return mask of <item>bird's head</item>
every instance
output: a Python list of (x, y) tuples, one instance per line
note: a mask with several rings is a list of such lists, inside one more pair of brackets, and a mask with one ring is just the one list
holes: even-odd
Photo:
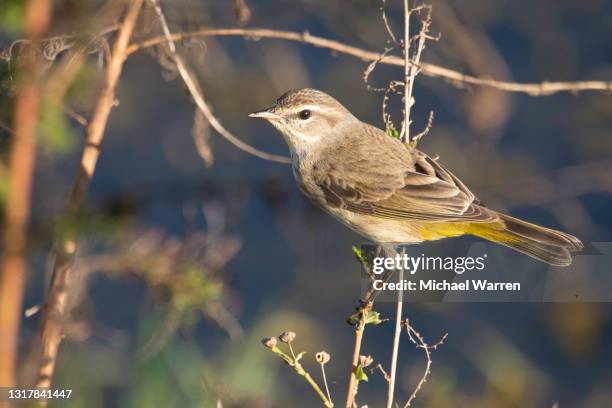
[(340, 102), (323, 92), (313, 89), (306, 88), (304, 89), (288, 91), (276, 100), (270, 107), (251, 113), (250, 117), (266, 119), (282, 133), (292, 153), (300, 153), (312, 149), (322, 141), (340, 134), (342, 127), (357, 120)]

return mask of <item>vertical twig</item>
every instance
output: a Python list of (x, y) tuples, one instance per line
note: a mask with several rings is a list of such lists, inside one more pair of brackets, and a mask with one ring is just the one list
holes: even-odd
[(422, 335), (411, 326), (409, 321), (407, 318), (405, 322), (406, 327), (406, 331), (410, 341), (418, 348), (423, 348), (427, 361), (425, 370), (415, 389), (403, 407), (408, 408), (411, 404), (431, 373), (431, 367), (432, 363), (431, 352), (433, 350), (437, 350), (438, 347), (443, 344), (449, 333), (445, 333), (438, 342), (432, 345), (426, 343)]
[[(410, 134), (409, 130), (410, 124), (410, 112), (411, 108), (414, 103), (414, 99), (412, 96), (415, 79), (417, 75), (421, 72), (420, 59), (426, 43), (431, 22), (431, 5), (421, 5), (411, 10), (408, 5), (408, 0), (404, 0), (405, 27), (404, 46), (404, 88), (405, 92), (404, 97), (404, 111), (405, 109), (404, 125), (402, 129), (401, 137), (404, 142), (410, 143)], [(409, 25), (410, 15), (414, 12), (420, 12), (426, 10), (426, 16), (421, 19), (421, 27), (417, 36), (418, 42), (412, 58), (409, 57), (410, 44)]]
[[(92, 118), (87, 127), (87, 136), (80, 162), (81, 166), (69, 199), (68, 210), (71, 215), (75, 215), (80, 212), (91, 180), (93, 176), (99, 155), (99, 149), (110, 113), (115, 103), (115, 89), (127, 55), (126, 50), (144, 0), (134, 0), (130, 3), (114, 44), (112, 54), (106, 70), (105, 83), (97, 102)], [(76, 250), (76, 242), (74, 236), (62, 242), (56, 250), (56, 260), (54, 270), (54, 278), (49, 293), (41, 328), (41, 357), (37, 387), (46, 387), (50, 386), (59, 347), (63, 334), (63, 320), (66, 312), (67, 298), (72, 273), (73, 257)]]
[[(392, 408), (393, 404), (395, 384), (397, 369), (397, 363), (399, 352), (399, 344), (400, 340), (402, 319), (403, 299), (403, 288), (401, 285), (398, 294), (396, 312), (396, 317), (393, 342), (391, 363), (389, 377), (388, 381), (387, 408)], [(402, 283), (404, 273), (403, 268), (398, 268), (398, 282)]]
[(328, 401), (332, 401), (331, 395), (330, 393), (328, 384), (325, 371), (324, 364), (321, 364), (322, 377), (323, 379), (325, 389), (327, 396)]
[(357, 390), (357, 383), (356, 370), (359, 363), (359, 359), (365, 326), (365, 318), (372, 308), (372, 302), (369, 302), (363, 306), (360, 312), (360, 318), (355, 330), (355, 336), (351, 366), (351, 373), (349, 378), (349, 382), (345, 407), (348, 408), (352, 408), (354, 403), (355, 397)]
[[(13, 387), (17, 385), (16, 376), (19, 330), (27, 267), (25, 257), (27, 226), (29, 218), (31, 191), (36, 152), (36, 131), (41, 101), (37, 68), (37, 58), (33, 56), (24, 63), (23, 82), (15, 101), (14, 122), (14, 132), (9, 158), (8, 192), (4, 216), (4, 232), (2, 272), (0, 280), (0, 386)], [(25, 30), (30, 41), (37, 43), (47, 29), (51, 16), (52, 3), (48, 0), (29, 0), (26, 5), (25, 16)]]
[(410, 16), (411, 12), (409, 6), (409, 0), (404, 0), (404, 117), (403, 126), (401, 130), (400, 139), (406, 142), (410, 141), (409, 131), (410, 121), (410, 113), (412, 94), (412, 82), (410, 78), (411, 76), (412, 67), (410, 63)]
[[(412, 75), (413, 67), (410, 61), (410, 16), (411, 12), (408, 0), (404, 0), (404, 116), (403, 125), (400, 136), (400, 139), (405, 142), (410, 142), (410, 136), (409, 132), (410, 124), (410, 110), (412, 103), (412, 85), (414, 78)], [(386, 408), (392, 408), (393, 405), (399, 348), (401, 329), (403, 302), (403, 290), (399, 289), (396, 310), (396, 320), (395, 324), (393, 346), (388, 385), (387, 401)], [(398, 278), (400, 282), (403, 280), (403, 270), (401, 267), (398, 272)]]

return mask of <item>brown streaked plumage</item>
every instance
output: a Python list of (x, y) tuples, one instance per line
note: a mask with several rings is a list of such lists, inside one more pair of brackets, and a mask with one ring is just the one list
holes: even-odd
[(402, 143), (379, 129), (360, 121), (335, 99), (320, 91), (312, 89), (287, 91), (270, 108), (249, 115), (267, 119), (281, 131), (291, 150), (294, 175), (303, 193), (319, 206), (362, 235), (378, 243), (415, 243), (469, 234), (502, 244), (553, 265), (564, 266), (571, 264), (571, 253), (582, 249), (582, 243), (571, 235), (525, 222), (487, 208), (460, 180), (437, 161), (417, 149)]

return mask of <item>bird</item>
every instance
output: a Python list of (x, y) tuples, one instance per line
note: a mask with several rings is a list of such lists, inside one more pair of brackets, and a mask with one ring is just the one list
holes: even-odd
[(468, 235), (475, 236), (510, 248), (553, 266), (569, 266), (572, 261), (572, 254), (582, 249), (583, 245), (579, 239), (567, 233), (534, 224), (491, 209), (478, 199), (463, 182), (435, 158), (371, 125), (361, 121), (333, 97), (320, 90), (305, 88), (287, 91), (268, 107), (251, 113), (249, 117), (264, 119), (280, 131), (289, 148), (294, 176), (302, 193), (316, 205), (365, 238), (376, 243), (392, 243), (413, 244)]

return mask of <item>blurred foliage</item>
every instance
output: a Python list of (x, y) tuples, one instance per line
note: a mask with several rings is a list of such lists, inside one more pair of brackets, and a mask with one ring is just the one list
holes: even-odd
[(39, 131), (40, 141), (47, 154), (66, 154), (74, 147), (74, 136), (71, 130), (65, 113), (61, 106), (54, 103), (49, 102), (42, 105), (39, 126)]
[(23, 31), (24, 11), (24, 6), (25, 2), (22, 0), (3, 0), (2, 5), (2, 9), (0, 9), (0, 26), (5, 31), (15, 35), (22, 35)]

